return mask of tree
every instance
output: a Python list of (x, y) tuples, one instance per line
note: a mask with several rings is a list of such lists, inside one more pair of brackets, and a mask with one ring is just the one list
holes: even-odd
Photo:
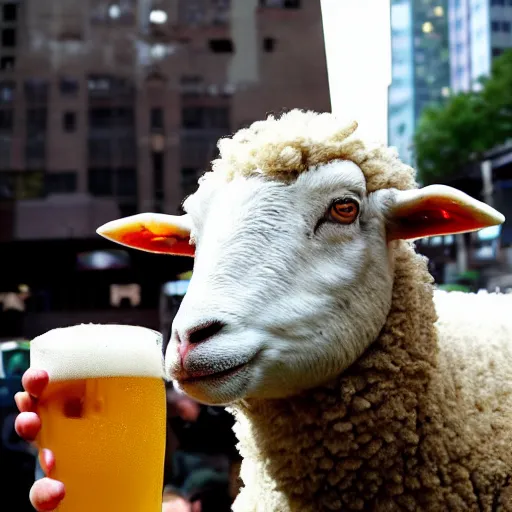
[(461, 171), (470, 162), (479, 160), (485, 152), (505, 142), (512, 137), (512, 51), (508, 51), (493, 61), (491, 77), (479, 79), (480, 91), (460, 93), (451, 97), (442, 105), (433, 105), (425, 108), (420, 118), (414, 140), (416, 161), (420, 179), (425, 185)]

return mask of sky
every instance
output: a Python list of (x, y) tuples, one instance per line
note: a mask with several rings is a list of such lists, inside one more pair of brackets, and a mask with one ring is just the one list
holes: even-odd
[(358, 135), (367, 139), (387, 143), (387, 125), (388, 89), (391, 80), (390, 0), (321, 0), (322, 13), (332, 111), (341, 118), (349, 121), (356, 120), (359, 124)]

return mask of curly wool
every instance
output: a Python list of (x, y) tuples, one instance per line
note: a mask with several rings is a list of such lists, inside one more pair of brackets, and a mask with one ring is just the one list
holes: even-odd
[[(416, 254), (409, 243), (396, 242), (396, 259), (392, 309), (380, 336), (352, 367), (333, 382), (295, 397), (277, 400), (247, 400), (232, 407), (237, 420), (235, 428), (243, 461), (241, 474), (245, 485), (235, 503), (233, 511), (314, 512), (331, 510), (418, 511), (512, 511), (512, 452), (510, 448), (512, 417), (512, 348), (508, 338), (512, 322), (495, 315), (498, 321), (491, 333), (490, 346), (482, 342), (475, 324), (486, 298), (446, 294), (442, 311), (455, 311), (454, 304), (463, 300), (466, 306), (452, 320), (436, 322), (432, 281), (424, 258)], [(490, 357), (481, 353), (492, 347), (497, 351)], [(466, 317), (468, 312), (477, 313), (469, 323)], [(505, 312), (502, 300), (499, 312)], [(442, 331), (439, 344), (437, 330)], [(506, 304), (512, 306), (510, 296)]]
[(416, 187), (414, 170), (400, 160), (396, 150), (379, 144), (369, 145), (354, 136), (358, 125), (355, 121), (347, 126), (340, 123), (336, 116), (330, 113), (319, 113), (294, 109), (279, 117), (269, 116), (266, 120), (253, 123), (250, 127), (238, 131), (233, 136), (220, 139), (218, 145), (220, 157), (212, 162), (212, 172), (206, 173), (202, 179), (213, 179), (218, 178), (230, 180), (237, 176), (258, 176), (269, 179), (282, 180), (290, 180), (316, 166), (336, 160), (350, 160), (360, 167), (366, 179), (368, 192), (386, 188), (394, 188), (404, 190)]

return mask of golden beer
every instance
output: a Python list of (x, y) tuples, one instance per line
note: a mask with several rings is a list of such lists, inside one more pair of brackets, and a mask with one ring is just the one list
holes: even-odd
[(31, 343), (31, 367), (46, 370), (50, 376), (50, 382), (39, 402), (38, 411), (43, 425), (37, 441), (39, 448), (48, 448), (54, 452), (56, 464), (49, 476), (63, 482), (66, 488), (66, 496), (57, 510), (61, 512), (161, 512), (166, 420), (166, 403), (160, 342), (160, 335), (148, 329), (128, 326), (94, 325), (82, 325), (48, 332)]

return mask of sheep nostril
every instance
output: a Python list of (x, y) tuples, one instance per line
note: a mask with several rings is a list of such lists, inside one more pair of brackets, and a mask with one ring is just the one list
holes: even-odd
[(191, 329), (187, 332), (186, 339), (190, 344), (197, 344), (207, 340), (217, 334), (227, 326), (224, 323), (219, 321), (211, 321), (204, 324)]

